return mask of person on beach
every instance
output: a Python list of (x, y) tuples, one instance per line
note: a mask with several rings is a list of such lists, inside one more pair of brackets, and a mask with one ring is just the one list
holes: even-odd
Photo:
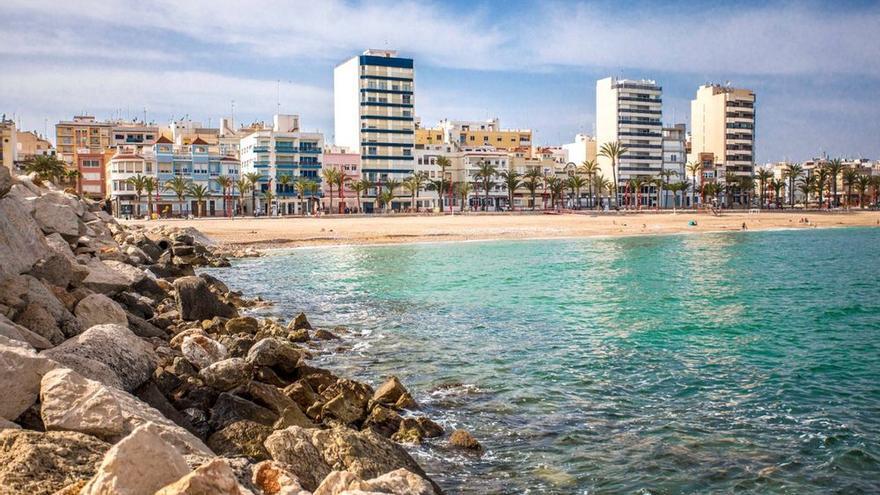
[(747, 231), (747, 226), (745, 222), (743, 222), (741, 228), (741, 230), (745, 231), (746, 229)]

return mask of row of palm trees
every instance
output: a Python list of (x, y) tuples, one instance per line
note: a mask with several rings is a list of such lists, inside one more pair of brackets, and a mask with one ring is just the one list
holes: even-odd
[[(766, 193), (772, 191), (775, 204), (779, 207), (783, 206), (785, 199), (783, 190), (787, 191), (789, 207), (795, 206), (795, 191), (802, 193), (804, 207), (808, 206), (814, 198), (819, 208), (841, 207), (841, 203), (838, 188), (839, 182), (845, 190), (843, 207), (850, 208), (854, 189), (858, 193), (856, 198), (860, 208), (869, 203), (876, 203), (880, 189), (880, 176), (872, 176), (860, 173), (856, 168), (848, 166), (840, 159), (832, 159), (813, 170), (806, 170), (802, 165), (795, 163), (785, 165), (781, 178), (776, 179), (771, 171), (764, 169), (759, 169), (755, 176), (759, 185), (761, 204), (767, 204)], [(872, 199), (865, 201), (869, 196), (869, 190), (873, 190)]]

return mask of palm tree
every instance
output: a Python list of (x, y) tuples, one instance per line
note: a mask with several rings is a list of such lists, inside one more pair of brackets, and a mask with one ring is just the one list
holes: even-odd
[(271, 189), (267, 189), (267, 190), (263, 192), (263, 198), (266, 204), (267, 216), (271, 210), (271, 206), (273, 199), (274, 201), (275, 196)]
[[(671, 178), (680, 175), (676, 171), (668, 169), (664, 169), (660, 171), (660, 177), (662, 180), (658, 182), (655, 179), (655, 184), (658, 189), (658, 208), (665, 208), (665, 196), (663, 196), (663, 192), (664, 188), (668, 188)], [(662, 198), (662, 204), (661, 201), (661, 196)]]
[(613, 184), (615, 189), (613, 194), (614, 198), (615, 206), (619, 206), (618, 170), (617, 167), (619, 159), (628, 151), (619, 141), (605, 143), (600, 147), (599, 155), (610, 159), (612, 167), (612, 176)]
[(385, 207), (386, 211), (390, 208), (391, 204), (396, 196), (396, 189), (401, 186), (401, 181), (397, 179), (393, 178), (388, 178), (383, 185), (387, 188), (391, 198), (388, 203), (382, 202)]
[(148, 214), (147, 218), (150, 219), (152, 218), (153, 210), (153, 194), (158, 188), (158, 179), (154, 177), (150, 176), (146, 180), (144, 184), (144, 192), (146, 193), (148, 202)]
[(353, 181), (350, 186), (356, 195), (357, 202), (358, 208), (358, 212), (362, 212), (361, 203), (361, 199), (362, 193), (374, 186), (369, 180), (365, 179)]
[(470, 182), (466, 181), (462, 181), (455, 184), (454, 187), (456, 193), (461, 199), (461, 211), (464, 211), (466, 203), (469, 207), (469, 197), (473, 190), (473, 186)]
[(416, 175), (414, 174), (404, 179), (402, 182), (404, 189), (408, 190), (410, 194), (411, 198), (411, 208), (415, 209), (416, 201), (416, 193), (420, 190), (421, 186), (420, 182), (416, 180)]
[(770, 180), (769, 186), (774, 192), (774, 200), (777, 206), (777, 207), (781, 207), (782, 203), (780, 200), (782, 195), (782, 191), (785, 187), (785, 180), (775, 178)]
[(333, 189), (337, 182), (337, 179), (342, 175), (341, 171), (337, 168), (333, 167), (329, 167), (322, 169), (321, 174), (324, 181), (328, 184), (330, 193), (329, 196), (330, 204), (330, 208), (329, 210), (332, 214), (333, 210)]
[(212, 180), (221, 188), (223, 199), (223, 206), (224, 216), (228, 216), (227, 201), (228, 196), (227, 192), (231, 189), (233, 185), (233, 181), (231, 177), (225, 175), (221, 175)]
[(163, 188), (168, 191), (172, 191), (176, 196), (180, 204), (180, 212), (183, 216), (184, 206), (184, 200), (189, 188), (189, 182), (181, 176), (175, 176), (164, 184)]
[(196, 202), (197, 208), (196, 217), (203, 217), (203, 203), (209, 192), (207, 187), (203, 185), (199, 184), (191, 184), (188, 189), (188, 193), (193, 197)]
[(718, 197), (723, 189), (721, 185), (714, 181), (705, 182), (702, 187), (702, 192), (704, 196), (714, 197), (717, 203), (719, 201)]
[(577, 172), (585, 175), (589, 184), (590, 208), (594, 207), (595, 203), (593, 194), (594, 184), (593, 185), (594, 179), (599, 170), (599, 165), (594, 159), (585, 161), (578, 167)]
[[(278, 177), (279, 196), (290, 191), (290, 185), (293, 181), (293, 176), (289, 174), (284, 174)], [(283, 205), (288, 205), (288, 203), (284, 201)], [(281, 213), (282, 215), (285, 213), (282, 209)]]
[(803, 174), (803, 167), (798, 164), (795, 163), (791, 164), (787, 164), (784, 172), (783, 173), (783, 177), (788, 179), (789, 204), (791, 208), (794, 206), (794, 201), (795, 181)]
[(747, 208), (749, 208), (751, 204), (751, 198), (755, 188), (755, 183), (754, 179), (750, 176), (741, 176), (738, 180), (738, 184), (741, 196), (741, 200), (743, 205)]
[(334, 181), (337, 189), (337, 198), (339, 199), (338, 206), (338, 213), (343, 213), (344, 211), (345, 205), (343, 201), (344, 186), (350, 179), (350, 177), (340, 170), (340, 172)]
[(480, 185), (484, 192), (483, 210), (486, 211), (488, 207), (489, 195), (490, 189), (496, 185), (494, 179), (498, 172), (497, 166), (481, 161), (478, 164), (478, 170), (474, 175), (474, 179), (480, 183)]
[(244, 178), (250, 183), (249, 191), (250, 190), (252, 198), (252, 215), (256, 216), (256, 192), (259, 182), (263, 180), (266, 177), (258, 172), (248, 172), (250, 173), (244, 174)]
[(804, 197), (804, 206), (806, 209), (809, 205), (810, 193), (815, 190), (816, 180), (816, 175), (808, 175), (801, 178), (798, 185), (798, 188)]
[(692, 205), (693, 209), (696, 209), (696, 195), (695, 197), (697, 191), (696, 180), (697, 175), (699, 174), (701, 178), (701, 185), (702, 183), (702, 163), (698, 161), (692, 161), (686, 165), (687, 171), (691, 174), (692, 180)]
[(25, 170), (28, 174), (35, 173), (41, 180), (58, 181), (66, 175), (66, 167), (63, 161), (59, 160), (55, 155), (36, 155), (27, 161), (25, 165)]
[(864, 198), (868, 189), (871, 184), (871, 177), (864, 175), (859, 175), (855, 182), (855, 185), (859, 194), (859, 209), (864, 208)]
[(818, 194), (819, 208), (821, 209), (825, 200), (823, 195), (826, 182), (827, 183), (829, 176), (829, 170), (824, 166), (820, 166), (817, 170), (815, 174), (816, 180), (816, 187)]
[(531, 168), (524, 174), (525, 181), (524, 184), (530, 193), (532, 204), (532, 210), (534, 210), (536, 205), (536, 190), (543, 184), (543, 175), (537, 167)]
[(510, 211), (513, 211), (514, 199), (515, 190), (520, 187), (522, 183), (520, 174), (512, 170), (502, 170), (498, 174), (506, 188), (508, 193), (508, 207)]
[(635, 176), (629, 180), (630, 187), (635, 195), (635, 204), (637, 209), (641, 209), (641, 205), (640, 201), (642, 188), (648, 183), (649, 179), (643, 176)]
[(870, 178), (871, 182), (871, 186), (873, 190), (873, 198), (872, 203), (876, 205), (878, 202), (878, 196), (880, 196), (880, 176), (873, 176)]
[(687, 181), (679, 181), (670, 184), (666, 187), (673, 193), (673, 208), (679, 207), (680, 203), (678, 200), (678, 193), (679, 191), (683, 192), (687, 190), (690, 185)]
[(839, 201), (837, 195), (837, 178), (843, 169), (844, 167), (843, 162), (839, 159), (831, 159), (825, 166), (829, 174), (830, 186), (832, 197), (831, 202), (835, 208), (839, 206)]
[(574, 192), (575, 202), (575, 209), (580, 209), (580, 190), (589, 183), (584, 177), (575, 174), (568, 178), (568, 185), (570, 189)]
[(252, 189), (252, 184), (246, 177), (241, 177), (234, 182), (234, 186), (239, 188), (239, 199), (238, 206), (241, 214), (243, 215), (245, 212), (244, 204), (243, 200), (245, 195)]
[(299, 177), (294, 183), (294, 189), (298, 196), (300, 204), (301, 210), (301, 214), (305, 216), (306, 209), (304, 205), (304, 198), (305, 194), (311, 190), (311, 181), (303, 177)]
[(594, 177), (593, 183), (596, 189), (596, 196), (601, 198), (603, 191), (607, 191), (610, 195), (612, 186), (610, 182), (601, 173), (597, 173)]
[(737, 189), (741, 189), (740, 184), (740, 177), (732, 172), (727, 172), (725, 173), (723, 189), (725, 194), (724, 206), (728, 209), (731, 205), (731, 199), (734, 195)]
[[(661, 207), (661, 202), (663, 198), (663, 193), (664, 187), (667, 183), (667, 180), (663, 177), (656, 177), (648, 181), (648, 185), (656, 187), (657, 195), (657, 205), (656, 209), (659, 210)], [(660, 173), (667, 172), (668, 171), (664, 170)]]
[(391, 204), (395, 197), (394, 193), (390, 190), (380, 192), (377, 196), (377, 201), (382, 205), (386, 212), (386, 213), (390, 211)]
[(140, 202), (148, 177), (144, 176), (138, 173), (136, 176), (130, 177), (125, 182), (130, 185), (134, 188), (136, 199), (137, 207), (136, 214), (139, 218), (141, 215), (141, 211)]
[(757, 173), (756, 176), (759, 182), (760, 192), (760, 206), (762, 209), (766, 201), (766, 186), (768, 182), (772, 180), (774, 176), (772, 172), (768, 169), (760, 168)]
[(551, 199), (551, 209), (557, 207), (559, 202), (564, 194), (564, 191), (567, 186), (568, 182), (561, 179), (555, 176), (548, 176), (546, 180), (547, 187), (550, 191)]
[(846, 208), (849, 209), (850, 205), (850, 199), (852, 195), (852, 191), (853, 187), (858, 181), (859, 173), (854, 168), (850, 167), (846, 167), (842, 173), (842, 180), (843, 184), (847, 191), (846, 202)]

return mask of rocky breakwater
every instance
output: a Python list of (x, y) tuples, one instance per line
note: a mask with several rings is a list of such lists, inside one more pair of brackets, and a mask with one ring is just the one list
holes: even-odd
[(193, 232), (124, 227), (91, 203), (31, 177), (12, 177), (0, 166), (0, 391), (0, 493), (57, 494), (313, 494), (374, 493), (431, 494), (441, 490), (397, 442), (414, 442), (444, 433), (442, 427), (416, 412), (418, 404), (395, 377), (377, 389), (309, 365), (310, 341), (334, 338), (331, 332), (313, 329), (304, 314), (287, 324), (240, 315), (241, 309), (256, 304), (209, 275), (195, 275), (195, 266), (228, 264)]

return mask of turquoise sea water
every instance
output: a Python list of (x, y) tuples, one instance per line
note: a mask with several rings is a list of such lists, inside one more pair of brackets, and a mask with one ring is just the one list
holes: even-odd
[(481, 460), (449, 450), (438, 440), (411, 452), (450, 493), (597, 493), (619, 494), (738, 493), (880, 493), (880, 229), (837, 229), (602, 239), (463, 243), (306, 249), (238, 263), (231, 269), (211, 270), (234, 287), (279, 302), (267, 314), (288, 317), (303, 309), (318, 325), (344, 325), (352, 330), (344, 345), (351, 350), (320, 357), (321, 364), (377, 385), (387, 374), (398, 374), (429, 414), (449, 428), (466, 427), (488, 450)]

